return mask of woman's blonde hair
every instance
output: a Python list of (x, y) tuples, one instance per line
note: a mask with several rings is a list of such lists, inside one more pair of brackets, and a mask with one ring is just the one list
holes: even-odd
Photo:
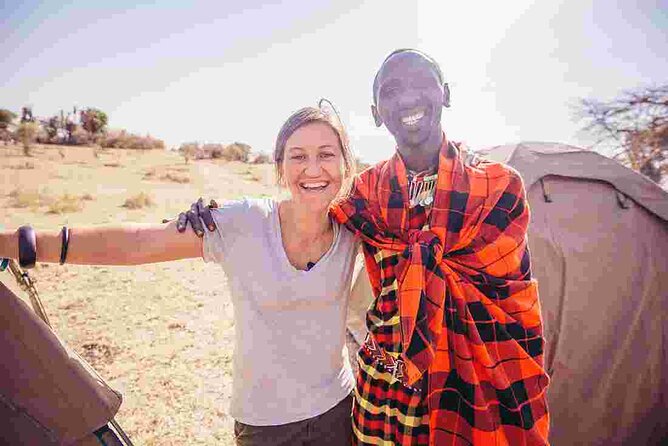
[(317, 107), (305, 107), (300, 109), (295, 112), (285, 121), (278, 134), (275, 145), (273, 157), (277, 181), (279, 185), (282, 183), (283, 177), (282, 168), (285, 152), (285, 148), (287, 141), (294, 132), (305, 125), (316, 122), (321, 122), (327, 124), (336, 134), (340, 143), (344, 165), (344, 186), (342, 190), (347, 188), (355, 172), (355, 161), (354, 156), (350, 147), (348, 135), (340, 119), (338, 114), (331, 103), (325, 99), (321, 99)]

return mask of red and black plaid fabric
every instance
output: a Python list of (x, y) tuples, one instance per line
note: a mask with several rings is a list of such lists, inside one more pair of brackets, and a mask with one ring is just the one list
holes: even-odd
[(543, 338), (537, 284), (531, 277), (526, 233), (530, 216), (520, 175), (507, 166), (482, 160), (475, 165), (465, 163), (459, 148), (444, 139), (439, 158), (437, 186), (431, 210), (409, 209), (406, 168), (398, 154), (359, 175), (351, 195), (333, 206), (331, 215), (363, 239), (366, 265), (376, 298), (366, 315), (370, 336), (360, 352), (353, 425), (358, 444), (501, 445), (548, 445), (548, 414), (545, 394), (549, 379), (543, 367)]

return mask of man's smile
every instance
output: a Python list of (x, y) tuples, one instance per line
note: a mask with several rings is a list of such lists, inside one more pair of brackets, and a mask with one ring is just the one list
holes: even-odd
[(409, 128), (415, 127), (426, 115), (426, 107), (416, 107), (411, 109), (407, 110), (399, 115), (401, 124), (406, 127)]

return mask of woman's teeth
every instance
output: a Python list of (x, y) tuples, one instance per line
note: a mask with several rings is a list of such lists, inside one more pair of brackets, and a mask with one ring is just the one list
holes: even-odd
[(402, 117), (401, 120), (402, 123), (407, 126), (413, 126), (417, 124), (424, 116), (425, 115), (424, 111), (420, 111), (418, 112), (408, 116)]
[(310, 190), (322, 190), (326, 188), (328, 184), (327, 182), (318, 182), (316, 183), (301, 183), (300, 185), (303, 189)]

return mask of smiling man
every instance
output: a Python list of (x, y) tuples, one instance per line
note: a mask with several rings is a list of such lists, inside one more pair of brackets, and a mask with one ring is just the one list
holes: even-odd
[(372, 112), (377, 126), (385, 125), (396, 140), (396, 155), (363, 172), (356, 180), (351, 195), (332, 208), (332, 216), (362, 239), (366, 265), (375, 298), (365, 317), (369, 333), (359, 353), (359, 364), (353, 412), (353, 430), (356, 444), (391, 445), (541, 445), (548, 444), (548, 416), (545, 392), (549, 381), (542, 362), (543, 343), (540, 310), (536, 281), (532, 280), (526, 237), (529, 213), (521, 177), (508, 166), (484, 161), (472, 162), (462, 146), (447, 140), (441, 124), (441, 110), (450, 105), (450, 92), (437, 62), (418, 50), (396, 50), (385, 59), (374, 80)]

